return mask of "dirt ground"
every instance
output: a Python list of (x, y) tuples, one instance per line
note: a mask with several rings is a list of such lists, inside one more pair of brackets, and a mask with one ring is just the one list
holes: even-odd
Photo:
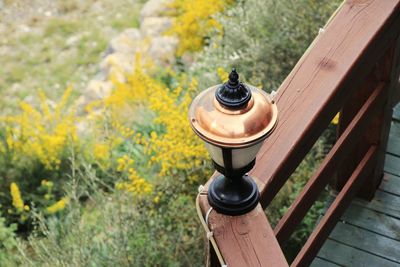
[(2, 115), (12, 112), (21, 100), (31, 101), (39, 89), (43, 89), (50, 98), (57, 98), (63, 92), (67, 85), (72, 85), (77, 96), (96, 73), (98, 64), (112, 37), (125, 28), (137, 27), (140, 8), (144, 0), (12, 0), (0, 0), (0, 107)]

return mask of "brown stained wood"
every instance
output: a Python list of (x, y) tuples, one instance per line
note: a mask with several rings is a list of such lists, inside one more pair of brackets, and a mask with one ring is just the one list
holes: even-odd
[[(373, 67), (375, 62), (380, 58), (395, 38), (399, 35), (400, 13), (400, 0), (370, 0), (368, 1), (347, 1), (328, 25), (323, 33), (319, 35), (307, 54), (306, 53), (280, 87), (275, 98), (279, 111), (279, 119), (278, 126), (264, 144), (257, 158), (256, 167), (251, 171), (251, 175), (258, 178), (257, 183), (261, 192), (261, 204), (266, 207), (296, 168), (345, 101), (364, 80)], [(224, 257), (228, 260), (228, 266), (251, 266), (256, 263), (253, 258), (261, 259), (259, 266), (278, 266), (287, 265), (267, 219), (260, 211), (249, 223), (252, 227), (250, 232), (243, 234), (239, 234), (238, 218), (220, 215), (211, 215), (216, 218), (213, 226), (217, 231), (216, 239)], [(208, 202), (205, 195), (201, 199), (202, 211), (204, 215), (208, 208)], [(259, 205), (257, 210), (243, 216), (249, 216), (258, 210), (262, 210)]]
[(400, 22), (399, 13), (400, 0), (383, 1), (375, 0), (358, 4), (351, 2), (346, 2), (322, 34), (318, 37), (310, 51), (298, 64), (280, 87), (275, 98), (279, 111), (279, 119), (278, 126), (264, 144), (257, 158), (256, 166), (250, 174), (260, 178), (262, 198), (261, 202), (264, 207), (271, 201), (301, 161), (333, 117), (343, 104), (345, 100), (365, 78), (375, 63), (399, 33), (398, 26)]
[(330, 179), (335, 172), (337, 167), (343, 160), (349, 151), (356, 145), (360, 135), (365, 132), (365, 128), (369, 121), (371, 115), (377, 107), (377, 103), (382, 102), (385, 84), (381, 83), (375, 89), (375, 90), (365, 103), (340, 137), (324, 160), (319, 168), (310, 179), (275, 228), (274, 231), (278, 240), (281, 245), (287, 241), (297, 226), (307, 213), (308, 209), (312, 206), (321, 191), (328, 183)]
[(303, 247), (291, 265), (292, 266), (308, 266), (312, 261), (335, 226), (340, 217), (348, 206), (350, 205), (352, 199), (360, 188), (362, 184), (373, 169), (373, 165), (377, 152), (377, 146), (372, 146), (365, 155), (341, 191), (320, 221), (316, 228), (312, 233)]
[(387, 102), (385, 107), (378, 115), (378, 119), (373, 127), (380, 130), (375, 134), (371, 131), (367, 131), (367, 141), (371, 144), (378, 144), (379, 148), (379, 152), (377, 158), (377, 162), (373, 173), (366, 184), (360, 191), (359, 195), (367, 199), (372, 199), (372, 198), (382, 179), (385, 160), (386, 148), (388, 141), (393, 110), (394, 105), (393, 101), (399, 94), (397, 88), (400, 71), (400, 38), (397, 38), (392, 49), (387, 52), (387, 57), (393, 57), (387, 59), (385, 66), (391, 70), (387, 79), (390, 83), (388, 90)]
[[(266, 267), (270, 266), (272, 267), (289, 266), (285, 258), (262, 208), (259, 204), (254, 210), (244, 215), (235, 217), (222, 215), (214, 211), (210, 212), (209, 223), (210, 230), (214, 232), (214, 237), (223, 256), (225, 261), (229, 267), (256, 266)], [(202, 195), (201, 206), (203, 211), (208, 211), (209, 207), (206, 195)]]
[[(348, 150), (343, 164), (341, 164), (337, 170), (336, 179), (333, 181), (334, 187), (337, 191), (340, 191), (363, 156), (371, 144), (366, 135), (374, 135), (374, 143), (378, 143), (379, 134), (381, 129), (380, 124), (381, 119), (377, 113), (381, 113), (385, 106), (387, 101), (388, 85), (385, 89), (385, 95), (381, 105), (374, 113), (369, 115), (369, 124), (368, 131), (359, 134), (358, 141), (352, 148)], [(363, 83), (351, 96), (346, 102), (342, 108), (340, 114), (339, 123), (337, 129), (337, 135), (340, 137), (347, 128), (350, 123), (373, 91), (377, 84), (380, 84), (382, 80), (387, 80), (389, 76), (390, 70), (387, 66), (386, 62), (390, 56), (386, 55), (379, 60), (379, 61)], [(372, 130), (372, 134), (368, 133)]]

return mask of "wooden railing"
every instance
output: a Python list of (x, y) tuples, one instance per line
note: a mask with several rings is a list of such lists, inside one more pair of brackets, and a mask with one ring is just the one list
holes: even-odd
[[(398, 88), (400, 39), (400, 0), (348, 0), (343, 3), (330, 21), (320, 33), (280, 87), (275, 98), (279, 111), (279, 120), (277, 128), (266, 141), (257, 157), (256, 167), (249, 173), (255, 179), (261, 193), (260, 205), (247, 214), (235, 217), (222, 215), (212, 211), (208, 217), (209, 226), (217, 243), (217, 248), (229, 267), (238, 266), (288, 266), (281, 247), (289, 238), (326, 185), (332, 181), (339, 193), (293, 262), (290, 266), (306, 266), (311, 263), (341, 215), (356, 194), (367, 199), (372, 198), (381, 178), (392, 108), (399, 92)], [(340, 110), (341, 114), (337, 141), (294, 202), (273, 230), (269, 223), (264, 211), (300, 163), (332, 119)], [(200, 205), (204, 217), (209, 209), (206, 193), (200, 195)], [(215, 257), (211, 257), (213, 266), (219, 265)]]

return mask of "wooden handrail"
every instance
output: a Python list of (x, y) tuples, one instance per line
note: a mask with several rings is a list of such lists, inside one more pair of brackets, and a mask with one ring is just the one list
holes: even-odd
[(399, 33), (400, 17), (400, 5), (398, 0), (388, 1), (368, 0), (370, 1), (347, 1), (337, 13), (323, 33), (319, 36), (308, 54), (292, 71), (280, 87), (275, 99), (280, 113), (278, 126), (266, 142), (257, 157), (258, 164), (249, 174), (258, 178), (262, 197), (261, 204), (267, 206), (297, 167), (326, 127), (345, 102), (359, 87), (373, 68), (375, 63), (379, 60)]
[(386, 90), (385, 83), (380, 83), (372, 94), (337, 141), (324, 160), (321, 165), (305, 186), (286, 213), (281, 219), (275, 228), (274, 231), (279, 242), (281, 244), (285, 243), (295, 229), (295, 228), (302, 220), (319, 195), (319, 194), (328, 183), (335, 172), (338, 165), (342, 162), (346, 155), (356, 144), (366, 127), (374, 111), (383, 104), (385, 97)]
[(291, 266), (308, 266), (312, 261), (336, 224), (342, 214), (349, 205), (351, 200), (360, 188), (367, 177), (373, 169), (374, 164), (377, 153), (377, 146), (371, 146), (341, 191), (322, 218), (317, 227), (313, 232), (295, 259)]
[[(354, 147), (357, 135), (361, 135), (369, 125), (369, 116), (380, 116), (386, 120), (378, 126), (383, 129), (387, 128), (390, 98), (393, 94), (393, 78), (398, 72), (394, 59), (383, 55), (389, 55), (388, 50), (392, 48), (399, 50), (400, 18), (400, 0), (348, 0), (342, 5), (333, 18), (313, 43), (280, 87), (275, 98), (279, 111), (279, 122), (277, 127), (264, 144), (257, 157), (256, 167), (249, 173), (255, 180), (261, 193), (261, 201), (257, 208), (245, 215), (234, 217), (221, 215), (214, 211), (209, 214), (209, 227), (228, 266), (288, 266), (279, 244), (288, 239), (294, 228), (301, 220), (335, 171), (335, 167), (344, 159), (344, 155)], [(347, 127), (326, 159), (275, 229), (274, 233), (262, 208), (268, 205), (300, 163), (335, 115), (339, 111), (362, 89), (372, 71), (382, 67), (376, 63), (384, 61), (384, 67), (397, 70), (390, 73), (384, 72), (386, 77), (371, 89), (354, 114), (347, 118)], [(381, 161), (381, 147), (385, 145), (386, 130), (379, 131), (372, 139), (366, 139), (367, 149), (352, 170), (332, 208), (330, 208), (313, 233), (292, 265), (303, 266), (311, 261), (318, 251), (320, 246), (344, 209), (361, 185), (366, 173), (379, 173), (379, 168), (372, 163)], [(210, 208), (206, 194), (201, 194), (200, 205), (204, 217)], [(384, 112), (376, 112), (383, 108)], [(205, 186), (214, 178), (216, 173)]]

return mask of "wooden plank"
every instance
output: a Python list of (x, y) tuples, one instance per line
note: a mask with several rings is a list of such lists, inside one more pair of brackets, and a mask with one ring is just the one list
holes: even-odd
[(390, 133), (391, 136), (397, 138), (397, 139), (400, 138), (400, 122), (394, 121), (392, 121)]
[(337, 169), (337, 167), (343, 160), (347, 154), (356, 145), (360, 135), (365, 132), (365, 128), (369, 121), (371, 115), (375, 110), (382, 97), (383, 90), (385, 86), (385, 83), (380, 83), (364, 104), (330, 151), (318, 169), (309, 180), (283, 217), (281, 219), (274, 230), (278, 240), (281, 245), (287, 241), (297, 226), (307, 213), (310, 208), (316, 200), (319, 194), (328, 183), (330, 179)]
[(376, 158), (377, 154), (377, 146), (372, 146), (365, 155), (341, 191), (326, 212), (326, 213), (322, 218), (314, 231), (313, 231), (303, 247), (291, 265), (292, 266), (308, 266), (316, 255), (326, 239), (328, 238), (329, 234), (335, 226), (340, 217), (349, 205), (352, 199), (361, 187), (365, 180), (374, 168), (372, 164)]
[(386, 154), (385, 156), (385, 160), (384, 171), (388, 173), (393, 175), (400, 176), (400, 157), (395, 156), (390, 154)]
[(400, 135), (398, 136), (394, 136), (390, 135), (389, 138), (388, 144), (386, 148), (387, 153), (389, 153), (396, 156), (400, 157)]
[(388, 93), (386, 106), (378, 116), (378, 118), (372, 126), (372, 129), (378, 127), (380, 129), (376, 135), (371, 131), (367, 131), (367, 140), (371, 143), (379, 145), (379, 152), (377, 158), (377, 163), (375, 167), (374, 172), (369, 179), (369, 183), (360, 190), (360, 196), (361, 196), (367, 199), (372, 199), (381, 181), (385, 162), (385, 158), (386, 148), (389, 136), (392, 115), (393, 111), (394, 99), (398, 99), (400, 93), (397, 89), (400, 72), (400, 37), (394, 43), (393, 48), (389, 50), (386, 56), (393, 57), (392, 59), (388, 58), (387, 62), (381, 67), (390, 67), (391, 69), (388, 77), (385, 76), (386, 71), (383, 71), (382, 79), (387, 79), (390, 81), (390, 85), (388, 89)]
[[(319, 35), (313, 43), (311, 49), (305, 54), (280, 87), (275, 98), (279, 112), (279, 122), (275, 130), (264, 144), (257, 158), (258, 165), (249, 174), (259, 178), (258, 183), (261, 193), (261, 204), (265, 207), (274, 197), (298, 165), (351, 93), (361, 84), (376, 62), (388, 48), (390, 43), (399, 35), (400, 11), (400, 0), (369, 0), (365, 1), (347, 1), (328, 25), (323, 33)], [(216, 240), (229, 266), (246, 266), (253, 264), (252, 257), (259, 258), (262, 266), (275, 266), (288, 265), (282, 259), (282, 254), (277, 241), (270, 228), (267, 218), (258, 211), (256, 218), (249, 220), (253, 230), (241, 235), (237, 217), (218, 215), (214, 223), (217, 230)], [(202, 196), (201, 203), (203, 215), (208, 211), (208, 202), (206, 196)], [(249, 216), (261, 208), (255, 210), (244, 216)], [(279, 262), (275, 264), (268, 264), (274, 260)]]
[(388, 46), (400, 34), (397, 26), (400, 21), (399, 14), (400, 1), (396, 0), (385, 1), (371, 0), (361, 3), (350, 1), (345, 3), (323, 33), (319, 35), (312, 48), (300, 61), (280, 87), (275, 98), (279, 112), (279, 122), (277, 127), (265, 143), (258, 156), (257, 161), (261, 163), (256, 165), (250, 174), (260, 178), (261, 186), (261, 203), (265, 206), (270, 202), (298, 165), (348, 97), (361, 83)]
[[(288, 266), (288, 264), (262, 208), (259, 204), (254, 210), (244, 215), (238, 216), (226, 216), (213, 211), (209, 214), (209, 226), (211, 231), (213, 231), (213, 235), (226, 263), (230, 267), (241, 266)], [(200, 203), (203, 210), (208, 211), (210, 207), (206, 199), (207, 195), (201, 195), (202, 200)]]
[(400, 104), (398, 104), (394, 106), (393, 109), (393, 118), (400, 121)]
[(400, 264), (400, 241), (394, 240), (372, 232), (347, 224), (342, 223), (338, 223), (335, 228), (330, 235), (330, 239), (337, 241), (342, 243), (359, 249), (372, 254), (382, 257)]
[(341, 266), (334, 263), (328, 261), (324, 259), (316, 257), (313, 261), (311, 265), (309, 266), (312, 267), (336, 267)]
[(392, 107), (389, 100), (393, 86), (390, 82), (390, 78), (392, 74), (394, 67), (395, 58), (393, 57), (395, 49), (395, 41), (386, 52), (384, 56), (380, 58), (372, 72), (368, 76), (364, 83), (346, 102), (342, 109), (339, 122), (338, 133), (340, 135), (345, 127), (350, 123), (350, 121), (356, 114), (371, 93), (374, 85), (381, 81), (387, 81), (387, 85), (385, 88), (385, 94), (383, 97), (382, 105), (378, 108), (370, 115), (368, 131), (361, 133), (358, 137), (357, 147), (348, 150), (345, 159), (345, 164), (340, 165), (337, 171), (338, 173), (335, 185), (336, 190), (340, 191), (355, 168), (369, 147), (374, 144), (378, 144), (380, 148), (376, 163), (375, 164), (376, 168), (368, 179), (370, 181), (363, 186), (359, 193), (360, 196), (369, 199), (371, 199), (380, 181), (383, 162), (382, 153), (385, 154), (388, 134), (390, 128)]
[(398, 196), (379, 190), (377, 190), (374, 198), (370, 201), (365, 201), (361, 199), (354, 199), (353, 204), (363, 207), (389, 215), (395, 218), (400, 219), (400, 199)]
[(400, 177), (385, 173), (381, 182), (380, 187), (381, 190), (389, 193), (394, 194), (400, 197)]
[(400, 241), (400, 219), (395, 218), (382, 213), (378, 212), (352, 204), (347, 208), (346, 212), (342, 215), (341, 220), (348, 224), (363, 228), (376, 233), (390, 238), (395, 239)]
[(343, 266), (362, 267), (370, 266), (389, 267), (396, 267), (400, 266), (396, 263), (386, 259), (369, 253), (347, 245), (338, 242), (334, 240), (328, 239), (323, 246), (318, 254), (318, 258), (319, 257), (325, 258), (338, 264)]

